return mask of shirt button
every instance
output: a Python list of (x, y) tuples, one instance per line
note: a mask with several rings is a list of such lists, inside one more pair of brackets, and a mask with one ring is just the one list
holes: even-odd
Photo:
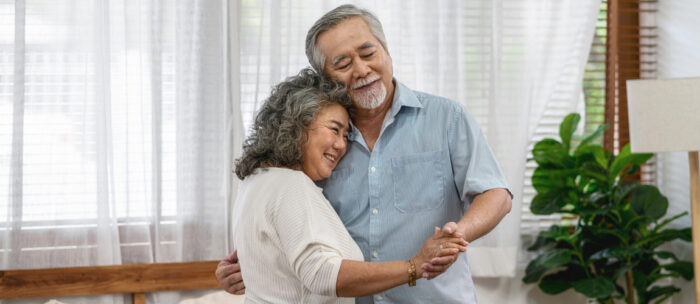
[(375, 298), (378, 302), (379, 301), (383, 300), (383, 297), (380, 295), (376, 295), (378, 296), (375, 296)]
[(378, 210), (377, 209), (373, 209), (372, 212), (375, 216), (376, 215), (378, 214)]
[(376, 169), (374, 166), (370, 168), (371, 172), (375, 172), (376, 170)]
[(378, 254), (375, 250), (372, 254), (374, 258), (378, 258)]

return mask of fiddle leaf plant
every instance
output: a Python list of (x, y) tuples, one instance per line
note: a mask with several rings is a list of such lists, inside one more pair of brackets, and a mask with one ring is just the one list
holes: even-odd
[(572, 288), (582, 294), (601, 303), (612, 303), (621, 298), (629, 304), (661, 302), (680, 290), (675, 285), (662, 285), (661, 279), (669, 277), (681, 277), (687, 281), (693, 278), (692, 262), (679, 260), (672, 252), (660, 250), (662, 244), (674, 240), (691, 241), (691, 227), (679, 229), (668, 228), (668, 224), (681, 217), (686, 216), (687, 212), (667, 217), (668, 201), (656, 187), (629, 180), (628, 176), (637, 172), (653, 155), (631, 153), (629, 145), (624, 146), (618, 155), (611, 154), (594, 141), (603, 134), (607, 126), (601, 126), (592, 134), (584, 138), (574, 148), (572, 138), (580, 119), (579, 114), (569, 114), (560, 125), (560, 140), (548, 138), (537, 142), (532, 150), (533, 160), (538, 164), (532, 176), (532, 183), (537, 193), (530, 204), (532, 213), (540, 215), (558, 214), (574, 219), (571, 225), (553, 225), (547, 230), (540, 232), (535, 242), (528, 250), (540, 252), (527, 266), (523, 282), (537, 284), (544, 293), (557, 294)]

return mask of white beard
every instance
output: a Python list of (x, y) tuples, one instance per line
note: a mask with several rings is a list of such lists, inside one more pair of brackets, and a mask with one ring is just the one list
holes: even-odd
[(365, 109), (369, 110), (374, 109), (380, 106), (384, 101), (386, 97), (387, 93), (386, 88), (383, 83), (384, 82), (379, 81), (378, 83), (379, 85), (372, 88), (368, 90), (364, 90), (363, 92), (353, 92), (351, 95), (352, 98), (359, 107)]

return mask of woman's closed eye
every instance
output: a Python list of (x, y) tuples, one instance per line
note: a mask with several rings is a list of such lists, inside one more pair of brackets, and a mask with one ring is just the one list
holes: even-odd
[[(330, 128), (334, 134), (338, 135), (341, 134), (340, 128), (336, 127), (330, 127)], [(347, 132), (343, 132), (343, 138), (347, 143), (347, 141), (349, 138), (349, 133)]]

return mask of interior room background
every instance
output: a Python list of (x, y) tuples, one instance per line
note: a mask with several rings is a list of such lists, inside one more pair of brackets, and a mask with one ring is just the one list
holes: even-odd
[[(529, 179), (534, 165), (526, 161), (533, 143), (545, 137), (557, 137), (559, 120), (572, 111), (584, 114), (584, 134), (603, 122), (604, 97), (589, 94), (586, 84), (594, 83), (601, 42), (604, 47), (606, 1), (479, 0), (451, 1), (393, 0), (389, 1), (273, 0), (211, 1), (176, 0), (64, 1), (0, 0), (0, 269), (17, 269), (208, 260), (219, 260), (231, 251), (229, 214), (238, 183), (231, 169), (253, 116), (273, 85), (308, 65), (304, 52), (305, 33), (315, 19), (334, 7), (349, 2), (373, 11), (383, 23), (396, 79), (415, 89), (444, 96), (464, 104), (480, 125), (503, 170), (515, 197), (512, 211), (491, 234), (469, 245), (468, 254), (481, 302), (497, 303), (506, 298), (512, 303), (552, 303), (575, 296), (571, 292), (554, 298), (519, 282), (530, 254), (524, 251), (538, 231), (562, 218), (532, 216), (528, 207), (534, 193)], [(700, 76), (699, 2), (691, 0), (652, 0), (645, 22), (653, 26), (654, 50), (650, 77)], [(688, 170), (684, 154), (662, 153), (657, 157), (648, 182), (657, 184), (670, 201), (669, 215), (688, 210)], [(66, 298), (70, 303), (121, 303), (129, 301), (119, 295)], [(151, 302), (170, 303), (197, 293), (166, 292), (148, 295)], [(691, 283), (672, 302), (678, 303), (692, 298)], [(690, 258), (690, 248), (679, 247), (679, 257)], [(26, 300), (6, 300), (1, 303), (30, 303)]]

